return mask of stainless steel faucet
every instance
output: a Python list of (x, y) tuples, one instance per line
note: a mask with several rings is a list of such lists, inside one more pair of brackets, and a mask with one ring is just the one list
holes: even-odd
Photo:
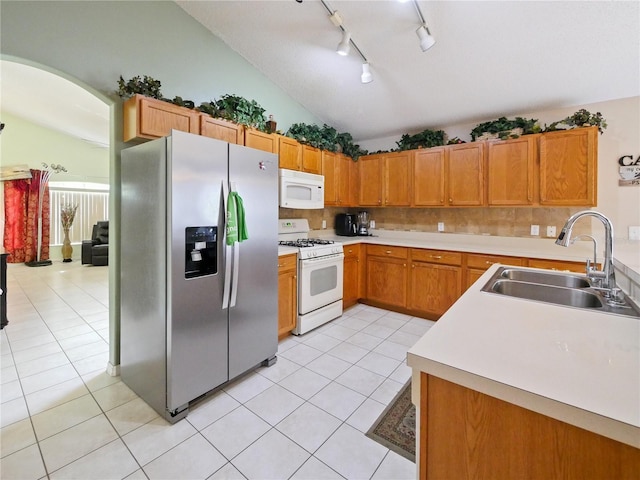
[[(587, 258), (586, 263), (586, 274), (589, 275), (593, 272), (596, 271), (598, 266), (597, 259), (598, 244), (596, 239), (591, 235), (586, 234), (582, 234), (573, 238), (570, 242), (572, 246), (576, 241), (584, 239), (592, 240), (593, 244), (593, 263), (591, 263), (591, 259)], [(600, 279), (596, 279), (599, 281), (596, 283), (600, 284)]]
[(603, 224), (605, 228), (605, 248), (603, 266), (603, 270), (599, 271), (595, 268), (591, 269), (587, 266), (587, 276), (592, 279), (597, 279), (601, 280), (602, 289), (608, 291), (609, 295), (615, 298), (619, 296), (619, 290), (616, 285), (613, 263), (613, 227), (611, 221), (605, 216), (599, 212), (588, 210), (584, 210), (576, 213), (569, 217), (562, 229), (555, 243), (562, 246), (567, 247), (571, 244), (571, 240), (572, 228), (576, 221), (583, 217), (590, 216), (599, 219)]

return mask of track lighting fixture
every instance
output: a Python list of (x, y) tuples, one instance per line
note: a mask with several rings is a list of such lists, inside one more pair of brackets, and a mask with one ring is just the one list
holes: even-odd
[(430, 33), (426, 25), (422, 25), (415, 31), (420, 40), (420, 46), (423, 52), (427, 51), (430, 48), (435, 44), (435, 39)]
[(364, 84), (372, 82), (373, 79), (368, 60), (361, 51), (351, 37), (351, 35), (343, 25), (343, 21), (337, 10), (332, 10), (326, 2), (325, 0), (320, 1), (329, 14), (329, 18), (333, 25), (337, 27), (341, 30), (343, 35), (341, 41), (338, 45), (336, 52), (343, 56), (349, 55), (350, 48), (351, 44), (363, 60), (362, 68), (361, 81)]
[(430, 48), (436, 43), (435, 39), (431, 34), (428, 28), (425, 20), (417, 0), (413, 0), (416, 10), (420, 19), (421, 25), (416, 31), (416, 33), (420, 40), (420, 46), (422, 51), (425, 52)]
[(346, 29), (343, 33), (343, 36), (341, 41), (338, 45), (336, 52), (340, 55), (344, 56), (348, 55), (350, 49), (351, 35)]
[(364, 85), (365, 84), (372, 82), (373, 78), (370, 69), (369, 63), (367, 62), (366, 62), (362, 64), (362, 68), (361, 81)]

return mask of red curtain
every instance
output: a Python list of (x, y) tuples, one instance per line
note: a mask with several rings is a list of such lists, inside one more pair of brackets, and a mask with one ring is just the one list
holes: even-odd
[[(38, 230), (38, 205), (41, 180), (44, 172), (37, 170), (31, 170), (32, 179), (9, 180), (4, 182), (5, 223), (4, 238), (4, 247), (9, 256), (7, 261), (11, 263), (31, 262), (37, 260)], [(50, 220), (49, 189), (46, 183), (43, 193), (42, 220), (42, 243), (40, 260), (49, 260)]]

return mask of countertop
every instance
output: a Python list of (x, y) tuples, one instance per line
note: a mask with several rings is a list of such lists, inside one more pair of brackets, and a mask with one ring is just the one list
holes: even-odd
[[(310, 231), (309, 236), (329, 239), (341, 242), (345, 245), (361, 243), (393, 245), (408, 247), (437, 249), (511, 256), (584, 262), (593, 256), (593, 244), (589, 241), (579, 241), (567, 248), (556, 245), (554, 238), (530, 238), (481, 235), (437, 233), (385, 230), (380, 229), (372, 230), (374, 236), (359, 236), (353, 237), (337, 236), (332, 229)], [(640, 242), (614, 239), (614, 261), (617, 267), (626, 271), (636, 282), (640, 284)], [(290, 247), (280, 247), (279, 255), (296, 253), (297, 249)], [(600, 241), (598, 251), (601, 260), (605, 242)]]
[(639, 319), (535, 302), (480, 291), (499, 266), (494, 264), (438, 321), (408, 352), (408, 365), (416, 371), (425, 372), (542, 414), (636, 447), (640, 449), (640, 323)]

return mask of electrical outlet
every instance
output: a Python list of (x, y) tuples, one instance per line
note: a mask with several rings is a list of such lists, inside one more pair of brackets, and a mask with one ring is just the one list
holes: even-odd
[(370, 220), (370, 225), (368, 226), (372, 229), (375, 229), (375, 220)]
[(547, 226), (547, 237), (556, 237), (556, 227), (554, 226)]
[(438, 227), (438, 232), (444, 232), (445, 226), (444, 227), (444, 222), (438, 222), (437, 229)]
[(539, 225), (531, 225), (530, 235), (533, 236), (539, 236)]
[(327, 227), (327, 225), (326, 220), (322, 220), (322, 229), (326, 229)]
[(629, 240), (640, 240), (640, 226), (629, 226)]

